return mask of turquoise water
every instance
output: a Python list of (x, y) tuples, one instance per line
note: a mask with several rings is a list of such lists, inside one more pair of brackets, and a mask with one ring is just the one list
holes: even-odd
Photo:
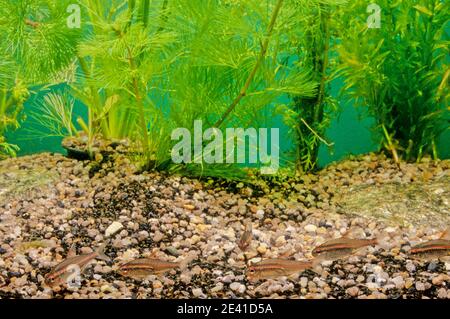
[[(372, 126), (374, 122), (372, 118), (367, 115), (363, 107), (356, 108), (352, 105), (341, 101), (340, 106), (341, 111), (332, 122), (326, 133), (326, 139), (335, 143), (331, 149), (324, 145), (321, 146), (319, 153), (319, 165), (322, 167), (330, 163), (344, 158), (350, 155), (362, 154), (378, 150), (376, 139), (376, 132), (373, 131)], [(17, 144), (20, 148), (18, 155), (27, 155), (42, 152), (49, 152), (64, 153), (61, 143), (62, 137), (48, 137), (30, 138), (30, 129), (36, 128), (37, 125), (29, 115), (37, 110), (35, 102), (48, 92), (35, 94), (28, 102), (25, 107), (26, 120), (22, 123), (22, 127), (14, 132), (8, 132), (6, 135), (10, 143)], [(450, 132), (448, 129), (441, 137), (438, 143), (438, 150), (441, 158), (450, 158)], [(281, 141), (280, 150), (287, 150), (293, 147), (293, 140), (287, 137), (287, 128), (279, 121), (274, 125), (281, 128)], [(75, 105), (75, 114), (85, 117), (85, 108), (79, 105)], [(333, 85), (332, 94), (336, 96), (340, 83)]]

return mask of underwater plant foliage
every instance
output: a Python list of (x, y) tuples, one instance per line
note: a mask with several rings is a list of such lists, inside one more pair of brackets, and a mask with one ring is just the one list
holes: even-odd
[(337, 72), (344, 80), (343, 95), (366, 107), (370, 115), (375, 118), (379, 134), (382, 138), (381, 145), (390, 152), (397, 163), (401, 157), (406, 160), (419, 160), (427, 154), (437, 158), (436, 141), (442, 132), (448, 128), (448, 82), (450, 70), (448, 62), (449, 52), (448, 28), (450, 7), (448, 1), (431, 0), (419, 1), (398, 1), (392, 5), (390, 1), (376, 1), (380, 8), (379, 27), (368, 28), (367, 15), (367, 5), (365, 1), (358, 0), (353, 2), (342, 14), (340, 30), (341, 43), (338, 50), (340, 62)]
[[(25, 103), (33, 92), (47, 86), (57, 84), (65, 81), (64, 73), (59, 73), (71, 64), (72, 55), (76, 43), (77, 31), (69, 29), (66, 24), (66, 7), (72, 2), (68, 1), (18, 0), (11, 1), (0, 0), (0, 55), (1, 59), (0, 66), (0, 157), (15, 156), (18, 147), (10, 144), (5, 140), (5, 132), (17, 129), (24, 118), (22, 111)], [(29, 18), (34, 16), (44, 23), (39, 25)], [(35, 32), (38, 27), (40, 32)]]
[[(303, 97), (314, 96), (317, 86), (308, 72), (292, 68), (284, 63), (282, 57), (292, 46), (291, 40), (301, 29), (301, 22), (293, 18), (299, 14), (299, 1), (260, 1), (252, 0), (240, 1), (192, 0), (168, 1), (104, 1), (80, 0), (81, 18), (80, 28), (69, 32), (58, 34), (59, 45), (47, 46), (45, 62), (38, 59), (32, 69), (37, 75), (67, 73), (68, 92), (51, 92), (42, 102), (43, 114), (39, 122), (58, 134), (76, 135), (82, 132), (87, 135), (89, 146), (97, 135), (107, 139), (129, 139), (142, 154), (144, 168), (170, 167), (170, 151), (174, 143), (170, 138), (173, 128), (184, 127), (192, 129), (194, 120), (202, 120), (206, 127), (245, 126), (250, 124), (258, 128), (258, 113), (263, 109), (274, 112), (273, 103), (282, 96), (294, 95)], [(16, 23), (27, 29), (31, 37), (34, 32), (55, 40), (52, 21), (60, 17), (61, 12), (67, 16), (65, 9), (57, 12), (55, 8), (50, 9), (47, 1), (27, 1), (17, 1), (24, 13), (10, 12)], [(73, 112), (73, 99), (80, 101), (87, 110), (87, 120), (83, 118), (69, 120)], [(39, 50), (41, 42), (37, 41), (34, 50)]]
[(332, 67), (335, 63), (335, 46), (336, 28), (338, 24), (336, 20), (336, 12), (341, 6), (347, 5), (347, 1), (339, 0), (312, 0), (305, 2), (301, 1), (297, 2), (300, 12), (299, 17), (302, 21), (301, 34), (292, 40), (297, 49), (286, 57), (286, 63), (295, 65), (295, 72), (301, 72), (306, 69), (318, 85), (314, 95), (310, 97), (292, 95), (290, 105), (279, 105), (278, 109), (283, 116), (284, 123), (290, 128), (290, 132), (295, 138), (295, 149), (296, 169), (302, 172), (314, 171), (317, 167), (319, 149), (322, 143), (331, 148), (333, 143), (326, 141), (324, 137), (325, 132), (329, 125), (332, 118), (336, 116), (338, 109), (337, 100), (331, 96), (329, 88), (330, 83), (333, 79), (331, 75)]

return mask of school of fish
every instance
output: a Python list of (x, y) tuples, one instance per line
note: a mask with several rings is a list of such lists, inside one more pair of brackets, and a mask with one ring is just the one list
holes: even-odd
[[(313, 258), (306, 260), (295, 260), (284, 258), (267, 259), (247, 266), (246, 276), (249, 281), (255, 281), (265, 279), (272, 279), (284, 276), (289, 277), (314, 267), (324, 261), (333, 261), (349, 257), (361, 249), (370, 246), (376, 246), (383, 240), (382, 238), (366, 239), (359, 239), (349, 238), (348, 232), (341, 237), (329, 240), (315, 247), (311, 253)], [(189, 255), (179, 262), (166, 261), (155, 258), (139, 258), (119, 265), (117, 271), (120, 275), (142, 281), (152, 275), (160, 275), (176, 269), (183, 270), (195, 259), (196, 255)], [(72, 273), (75, 266), (82, 273), (96, 258), (110, 262), (110, 258), (104, 254), (108, 241), (89, 254), (76, 255), (74, 244), (71, 248), (65, 260), (61, 262), (45, 276), (45, 284), (51, 287), (63, 285)], [(428, 241), (412, 246), (410, 252), (411, 257), (423, 261), (430, 261), (450, 256), (450, 226), (438, 239)], [(253, 238), (252, 225), (249, 220), (245, 225), (245, 229), (237, 243), (240, 250), (244, 252), (250, 247)]]

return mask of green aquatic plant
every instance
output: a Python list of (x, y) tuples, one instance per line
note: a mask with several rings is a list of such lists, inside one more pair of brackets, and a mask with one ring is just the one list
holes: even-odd
[[(174, 165), (171, 160), (171, 149), (176, 142), (171, 139), (171, 132), (178, 127), (193, 129), (194, 121), (201, 120), (205, 125), (204, 129), (218, 127), (223, 131), (228, 127), (269, 127), (278, 101), (287, 96), (314, 97), (318, 85), (306, 69), (285, 64), (285, 57), (292, 48), (292, 40), (298, 36), (304, 22), (296, 18), (302, 13), (300, 0), (255, 0), (233, 1), (204, 0), (152, 1), (147, 0), (111, 1), (81, 0), (71, 4), (65, 1), (52, 6), (50, 1), (17, 1), (21, 10), (10, 10), (9, 15), (21, 23), (28, 39), (34, 39), (33, 52), (44, 50), (43, 62), (33, 67), (23, 62), (23, 69), (29, 71), (34, 82), (39, 85), (46, 75), (59, 80), (47, 83), (64, 82), (68, 88), (67, 93), (51, 92), (39, 103), (39, 112), (35, 113), (41, 126), (47, 129), (49, 135), (73, 135), (83, 130), (88, 137), (88, 146), (92, 145), (94, 137), (99, 135), (106, 139), (125, 138), (131, 141), (140, 157), (144, 169), (154, 168), (210, 175), (218, 168), (205, 163), (200, 164)], [(26, 44), (19, 41), (24, 61), (29, 61)], [(86, 117), (72, 118), (77, 114), (87, 113)], [(78, 27), (69, 21), (79, 19)], [(19, 34), (15, 34), (12, 39), (23, 39)], [(9, 29), (4, 34), (12, 34), (14, 30)], [(86, 112), (75, 108), (86, 108)]]
[(342, 24), (340, 28), (342, 41), (339, 51), (340, 59), (338, 74), (344, 78), (345, 84), (342, 91), (349, 98), (366, 107), (376, 121), (377, 129), (382, 137), (382, 146), (389, 151), (396, 162), (402, 157), (406, 160), (418, 160), (428, 154), (437, 157), (436, 140), (447, 127), (448, 112), (445, 108), (448, 104), (449, 92), (448, 88), (449, 68), (448, 62), (449, 46), (448, 30), (450, 5), (448, 1), (426, 0), (397, 1), (393, 5), (389, 0), (377, 1), (377, 6), (367, 7), (366, 1), (353, 1), (341, 17)]
[(311, 0), (307, 1), (297, 1), (302, 27), (298, 29), (296, 38), (293, 42), (296, 46), (290, 56), (286, 58), (286, 64), (294, 64), (296, 72), (308, 71), (312, 80), (318, 84), (313, 96), (308, 97), (295, 95), (291, 95), (291, 102), (286, 105), (281, 105), (279, 109), (285, 122), (295, 139), (295, 157), (297, 170), (305, 172), (312, 171), (317, 168), (319, 147), (323, 144), (332, 148), (333, 143), (326, 141), (324, 135), (327, 127), (338, 109), (337, 102), (331, 95), (329, 86), (332, 80), (331, 74), (334, 61), (337, 23), (335, 14), (346, 1), (338, 0)]
[[(71, 3), (67, 1), (21, 0), (0, 0), (0, 134), (0, 157), (9, 156), (14, 156), (18, 150), (17, 146), (7, 143), (4, 133), (17, 129), (24, 116), (22, 111), (25, 103), (31, 95), (32, 88), (36, 90), (45, 85), (55, 84), (61, 82), (64, 75), (64, 70), (70, 66), (72, 61), (72, 54), (76, 37), (76, 32), (67, 28), (65, 17), (66, 7)], [(46, 23), (41, 25), (34, 20), (35, 18)]]

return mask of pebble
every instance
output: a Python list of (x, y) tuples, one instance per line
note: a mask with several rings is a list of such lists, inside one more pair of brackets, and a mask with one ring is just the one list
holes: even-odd
[(347, 289), (346, 288), (346, 293), (351, 296), (353, 297), (357, 297), (359, 293), (359, 288), (354, 286), (355, 287), (351, 287)]
[(307, 225), (304, 227), (305, 231), (313, 233), (315, 233), (317, 229), (317, 226), (310, 224), (308, 225)]
[(109, 237), (114, 234), (120, 230), (124, 227), (120, 222), (114, 221), (105, 231), (105, 236), (108, 237)]
[(421, 282), (416, 282), (415, 285), (416, 290), (418, 291), (422, 291), (426, 290), (425, 284)]
[(241, 294), (245, 292), (246, 288), (245, 285), (242, 284), (237, 282), (234, 282), (230, 284), (230, 289)]
[(405, 282), (402, 276), (397, 276), (392, 279), (392, 283), (394, 284), (397, 289), (403, 289), (405, 285)]
[(441, 285), (445, 282), (450, 282), (450, 276), (445, 274), (440, 274), (432, 279), (433, 286), (434, 285)]
[(193, 290), (192, 288), (192, 293), (194, 297), (199, 298), (204, 298), (205, 296), (205, 295), (202, 290), (201, 288), (194, 288)]

